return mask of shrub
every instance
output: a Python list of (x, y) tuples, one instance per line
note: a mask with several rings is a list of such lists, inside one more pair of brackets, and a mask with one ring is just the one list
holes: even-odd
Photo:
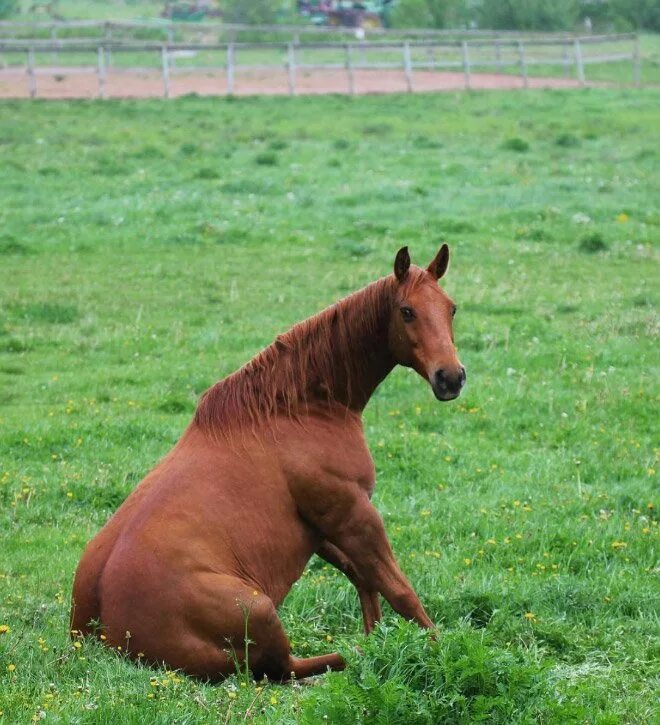
[(201, 167), (197, 172), (195, 176), (199, 179), (206, 180), (212, 180), (220, 178), (220, 173), (216, 169), (208, 167)]
[(255, 162), (259, 165), (270, 166), (275, 166), (278, 162), (278, 158), (275, 153), (270, 151), (266, 151), (258, 154), (255, 158)]
[(592, 232), (582, 237), (579, 243), (579, 250), (586, 253), (595, 253), (607, 250), (608, 246), (602, 236), (599, 232)]
[(19, 10), (19, 4), (18, 0), (0, 0), (0, 19), (4, 19), (16, 14)]
[(530, 147), (529, 143), (523, 139), (519, 137), (513, 137), (506, 140), (502, 143), (502, 149), (515, 151), (521, 153), (528, 151)]
[(434, 642), (428, 631), (420, 630), (416, 625), (399, 620), (392, 624), (380, 624), (374, 632), (359, 643), (363, 651), (360, 655), (354, 651), (342, 652), (349, 665), (343, 676), (329, 675), (327, 686), (310, 695), (303, 703), (303, 722), (320, 722), (324, 715), (331, 722), (368, 722), (409, 723), (472, 722), (509, 723), (515, 720), (534, 722), (538, 714), (548, 710), (548, 686), (545, 671), (531, 657), (525, 658), (495, 646), (487, 632), (466, 626), (456, 630), (441, 632)]
[(578, 138), (574, 135), (570, 133), (563, 133), (558, 136), (555, 140), (555, 144), (562, 147), (574, 147), (579, 146), (580, 143)]

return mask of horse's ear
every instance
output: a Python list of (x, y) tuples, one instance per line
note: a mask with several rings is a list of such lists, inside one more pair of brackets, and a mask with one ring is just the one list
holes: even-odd
[(437, 280), (443, 277), (447, 269), (449, 261), (449, 248), (447, 244), (443, 243), (435, 258), (433, 260), (429, 265), (427, 269), (430, 274)]
[(394, 264), (394, 274), (399, 282), (403, 282), (407, 275), (411, 262), (407, 246), (403, 246), (397, 253)]

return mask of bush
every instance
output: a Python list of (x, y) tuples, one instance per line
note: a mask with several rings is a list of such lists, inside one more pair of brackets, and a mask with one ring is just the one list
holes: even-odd
[(391, 24), (395, 27), (423, 28), (425, 27), (444, 28), (460, 27), (469, 24), (470, 6), (465, 0), (400, 0), (393, 11), (391, 17)]
[(611, 19), (615, 22), (626, 21), (632, 28), (644, 28), (649, 30), (660, 31), (660, 2), (657, 0), (611, 0), (610, 5), (610, 9)]
[(247, 24), (274, 24), (277, 20), (277, 3), (273, 3), (268, 0), (228, 0), (222, 4), (223, 8), (223, 20), (228, 23)]
[(255, 158), (255, 162), (259, 165), (270, 166), (275, 166), (278, 162), (278, 158), (275, 152), (270, 151), (266, 151), (258, 154)]
[(414, 624), (398, 620), (390, 625), (380, 624), (372, 634), (361, 641), (362, 655), (352, 651), (341, 653), (348, 661), (348, 667), (343, 676), (329, 675), (327, 686), (310, 695), (303, 703), (303, 722), (321, 722), (324, 715), (331, 722), (439, 723), (444, 722), (474, 722), (509, 723), (515, 721), (534, 722), (539, 714), (553, 708), (548, 696), (548, 683), (545, 671), (531, 657), (525, 658), (494, 645), (488, 633), (483, 630), (477, 631), (467, 626), (457, 630), (440, 632), (434, 642), (428, 631), (421, 630)]
[(567, 148), (580, 146), (580, 142), (578, 138), (574, 135), (570, 133), (563, 133), (556, 137), (555, 142), (556, 145)]
[(592, 232), (582, 237), (579, 243), (579, 249), (583, 252), (592, 254), (607, 250), (608, 246), (603, 237), (599, 232)]
[(206, 180), (214, 180), (220, 178), (220, 174), (218, 170), (210, 167), (202, 167), (196, 172), (195, 177), (199, 179)]
[(505, 150), (510, 150), (518, 152), (523, 153), (529, 150), (530, 146), (528, 142), (521, 138), (517, 137), (513, 137), (506, 140), (502, 143), (501, 148)]
[(18, 13), (19, 9), (19, 4), (18, 0), (0, 0), (0, 19), (10, 18), (9, 17)]
[(479, 25), (484, 28), (501, 29), (540, 30), (547, 31), (572, 29), (578, 21), (580, 13), (578, 0), (556, 0), (550, 3), (545, 0), (483, 0), (478, 12)]
[(660, 30), (660, 2), (656, 0), (610, 0), (606, 2), (595, 2), (587, 0), (556, 0), (552, 3), (545, 0), (483, 0), (477, 3), (469, 0), (400, 0), (392, 13), (391, 24), (395, 27), (463, 28), (475, 25), (484, 29), (535, 30), (547, 31), (576, 29), (585, 17), (589, 16), (595, 27), (624, 29), (643, 28), (656, 31)]

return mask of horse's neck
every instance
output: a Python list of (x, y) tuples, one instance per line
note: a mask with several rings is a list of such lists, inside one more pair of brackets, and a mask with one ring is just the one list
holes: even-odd
[(346, 390), (341, 392), (342, 402), (350, 409), (361, 412), (366, 406), (376, 389), (392, 370), (395, 364), (387, 344), (387, 334), (369, 341), (373, 344), (368, 350), (369, 354), (364, 364), (350, 382), (350, 386)]
[[(379, 323), (374, 326), (369, 326), (360, 314), (352, 315), (347, 338), (352, 341), (351, 348), (333, 357), (334, 371), (332, 377), (334, 381), (334, 390), (327, 391), (332, 400), (356, 412), (361, 412), (378, 386), (391, 371), (395, 363), (388, 346), (389, 302), (386, 296), (387, 288), (383, 285), (382, 299), (380, 302), (383, 307), (378, 315)], [(347, 365), (346, 356), (350, 356), (351, 360)]]

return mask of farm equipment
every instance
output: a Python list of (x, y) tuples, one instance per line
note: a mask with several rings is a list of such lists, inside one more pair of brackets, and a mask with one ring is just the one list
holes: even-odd
[(387, 27), (390, 12), (395, 0), (385, 0), (366, 2), (353, 2), (342, 0), (325, 2), (299, 2), (298, 6), (301, 13), (309, 16), (314, 24), (341, 27), (371, 29)]

